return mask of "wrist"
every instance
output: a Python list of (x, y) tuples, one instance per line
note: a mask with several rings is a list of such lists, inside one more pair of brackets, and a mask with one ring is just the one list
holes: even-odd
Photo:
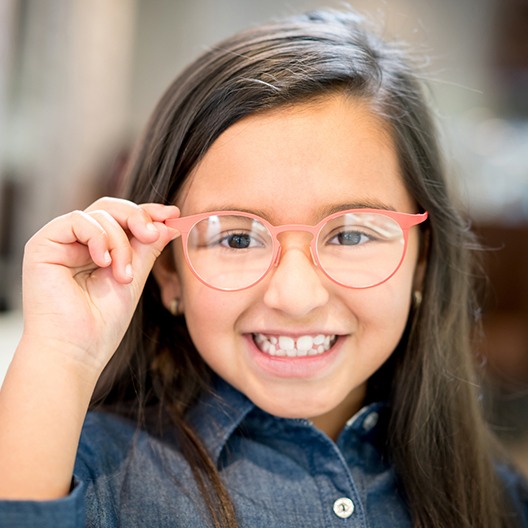
[(34, 373), (40, 372), (52, 378), (56, 376), (68, 380), (79, 389), (92, 392), (104, 367), (86, 350), (72, 344), (63, 342), (59, 339), (38, 337), (27, 334), (23, 334), (12, 361), (12, 368), (22, 368)]

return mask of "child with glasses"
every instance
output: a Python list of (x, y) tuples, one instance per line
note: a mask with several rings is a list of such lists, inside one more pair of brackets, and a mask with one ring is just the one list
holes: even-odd
[(448, 190), (435, 131), (417, 76), (400, 46), (382, 41), (356, 14), (319, 11), (247, 30), (208, 50), (184, 71), (163, 96), (130, 162), (124, 198), (102, 198), (86, 209), (53, 220), (28, 241), (24, 264), (24, 332), (0, 395), (0, 522), (1, 526), (313, 527), (510, 527), (527, 526), (526, 487), (500, 453), (480, 413), (478, 380), (471, 345), (477, 307), (474, 291), (475, 267), (469, 250), (476, 245)]

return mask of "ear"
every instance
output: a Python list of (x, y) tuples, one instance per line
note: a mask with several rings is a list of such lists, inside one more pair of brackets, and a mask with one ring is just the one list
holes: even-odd
[(169, 244), (155, 262), (152, 272), (159, 286), (161, 294), (161, 298), (164, 306), (167, 310), (171, 311), (171, 306), (175, 299), (181, 299), (181, 282), (176, 268), (172, 244)]

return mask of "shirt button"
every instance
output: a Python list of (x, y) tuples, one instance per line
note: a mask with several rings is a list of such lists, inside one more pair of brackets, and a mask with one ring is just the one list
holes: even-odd
[(354, 505), (351, 499), (343, 497), (336, 500), (333, 505), (333, 510), (336, 515), (341, 518), (345, 519), (351, 516), (354, 510)]

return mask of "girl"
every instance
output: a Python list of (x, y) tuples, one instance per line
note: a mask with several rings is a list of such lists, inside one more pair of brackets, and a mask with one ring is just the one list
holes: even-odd
[(1, 392), (0, 411), (0, 514), (3, 526), (205, 526), (510, 527), (527, 525), (521, 480), (502, 462), (481, 417), (470, 342), (475, 310), (473, 265), (468, 250), (474, 243), (448, 192), (434, 128), (419, 84), (401, 49), (376, 37), (359, 17), (351, 13), (317, 12), (240, 33), (204, 54), (175, 81), (160, 102), (129, 166), (127, 200), (103, 198), (85, 210), (54, 219), (28, 242), (24, 266), (24, 333)]

